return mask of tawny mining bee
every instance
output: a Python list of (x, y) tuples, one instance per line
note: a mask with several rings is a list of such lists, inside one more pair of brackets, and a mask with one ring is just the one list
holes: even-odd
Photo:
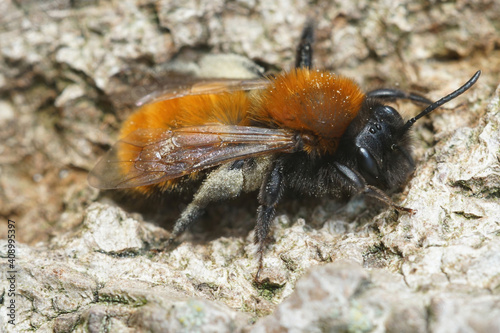
[[(480, 70), (460, 88), (435, 102), (421, 96), (393, 89), (379, 89), (364, 93), (352, 79), (323, 70), (312, 69), (312, 54), (313, 28), (309, 24), (304, 30), (298, 50), (295, 69), (276, 75), (253, 80), (218, 80), (200, 83), (180, 89), (163, 91), (131, 115), (122, 126), (119, 140), (94, 168), (88, 178), (90, 185), (100, 189), (131, 189), (148, 195), (151, 191), (172, 192), (189, 185), (194, 173), (203, 173), (206, 177), (193, 199), (175, 223), (171, 239), (179, 235), (200, 216), (209, 203), (236, 197), (243, 192), (258, 191), (257, 223), (255, 229), (255, 236), (261, 267), (265, 241), (279, 201), (285, 189), (316, 197), (329, 196), (343, 202), (359, 194), (374, 198), (393, 208), (409, 212), (413, 210), (396, 205), (387, 195), (386, 191), (394, 190), (405, 183), (415, 168), (411, 152), (409, 132), (413, 124), (419, 119), (468, 90), (479, 78)], [(406, 122), (393, 107), (384, 105), (383, 100), (405, 99), (428, 105), (426, 109)]]

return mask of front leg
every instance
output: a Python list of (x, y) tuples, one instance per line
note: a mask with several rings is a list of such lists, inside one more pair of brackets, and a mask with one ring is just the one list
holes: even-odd
[(372, 98), (376, 98), (385, 100), (390, 101), (394, 101), (400, 99), (404, 99), (409, 100), (415, 103), (427, 106), (432, 104), (433, 102), (425, 97), (417, 94), (412, 93), (408, 93), (397, 89), (381, 88), (382, 89), (377, 89), (370, 91), (366, 93), (366, 97)]
[(259, 267), (255, 278), (258, 282), (259, 275), (263, 267), (263, 255), (265, 242), (269, 232), (270, 226), (276, 212), (276, 206), (282, 195), (285, 186), (283, 174), (283, 167), (281, 162), (278, 160), (274, 162), (270, 171), (265, 178), (261, 186), (258, 198), (260, 206), (257, 211), (257, 223), (255, 229), (255, 236), (254, 241), (258, 246), (257, 252), (259, 257)]
[(399, 211), (403, 211), (405, 212), (412, 213), (416, 212), (413, 209), (400, 206), (396, 204), (392, 201), (390, 197), (381, 190), (374, 186), (368, 185), (363, 177), (356, 171), (342, 164), (335, 162), (334, 164), (339, 173), (342, 180), (344, 182), (355, 190), (355, 194), (361, 194), (372, 197), (385, 204)]

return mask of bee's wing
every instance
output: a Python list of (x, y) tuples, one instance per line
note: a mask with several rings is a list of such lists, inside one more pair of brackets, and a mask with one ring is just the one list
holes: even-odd
[(140, 129), (135, 131), (115, 144), (109, 152), (103, 157), (89, 174), (88, 181), (91, 186), (101, 189), (129, 188), (154, 184), (229, 162), (241, 159), (279, 152), (293, 152), (296, 146), (296, 141), (292, 133), (286, 130), (244, 126), (208, 125), (171, 130), (159, 129)]
[(197, 82), (192, 84), (188, 84), (177, 86), (173, 88), (167, 88), (150, 93), (140, 99), (136, 103), (137, 106), (177, 98), (189, 95), (214, 94), (243, 90), (248, 91), (246, 90), (262, 89), (269, 85), (269, 80), (264, 79), (217, 79)]

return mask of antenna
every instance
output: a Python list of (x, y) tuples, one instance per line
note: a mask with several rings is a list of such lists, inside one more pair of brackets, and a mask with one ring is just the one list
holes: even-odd
[(479, 70), (462, 86), (453, 92), (430, 105), (423, 111), (421, 113), (407, 121), (403, 128), (403, 133), (407, 131), (417, 120), (427, 115), (440, 106), (446, 103), (462, 94), (469, 89), (475, 84), (479, 77), (482, 72)]

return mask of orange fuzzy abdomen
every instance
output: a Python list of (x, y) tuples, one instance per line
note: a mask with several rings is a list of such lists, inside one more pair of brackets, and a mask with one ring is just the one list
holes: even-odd
[(196, 126), (211, 124), (242, 125), (241, 126), (249, 125), (248, 112), (250, 101), (246, 93), (242, 91), (232, 93), (228, 93), (207, 95), (193, 95), (154, 103), (145, 105), (133, 113), (123, 124), (120, 133), (120, 139), (122, 139), (131, 133), (138, 129), (159, 128), (163, 128), (167, 130), (181, 127)]
[[(120, 139), (124, 139), (133, 132), (140, 129), (155, 129), (160, 128), (166, 131), (176, 128), (198, 126), (210, 124), (240, 125), (242, 126), (249, 125), (248, 112), (250, 102), (246, 93), (242, 91), (209, 95), (192, 95), (145, 105), (133, 113), (123, 124), (120, 133)], [(133, 189), (144, 194), (150, 194), (154, 186), (161, 191), (170, 190), (176, 186), (181, 178), (175, 178), (154, 185), (142, 186)], [(117, 152), (119, 159), (125, 161), (135, 161), (141, 152), (141, 148), (133, 149), (128, 145), (126, 150), (121, 150)], [(133, 163), (123, 164), (121, 170), (125, 175), (134, 167)], [(193, 173), (186, 177), (196, 178), (197, 173)]]
[(256, 106), (252, 110), (253, 117), (258, 121), (272, 124), (278, 127), (292, 129), (301, 132), (315, 135), (318, 140), (317, 147), (306, 147), (306, 150), (317, 150), (321, 152), (334, 152), (342, 135), (360, 110), (364, 95), (357, 84), (351, 79), (324, 71), (304, 69), (297, 69), (288, 73), (282, 74), (273, 79), (271, 85), (262, 93)]

